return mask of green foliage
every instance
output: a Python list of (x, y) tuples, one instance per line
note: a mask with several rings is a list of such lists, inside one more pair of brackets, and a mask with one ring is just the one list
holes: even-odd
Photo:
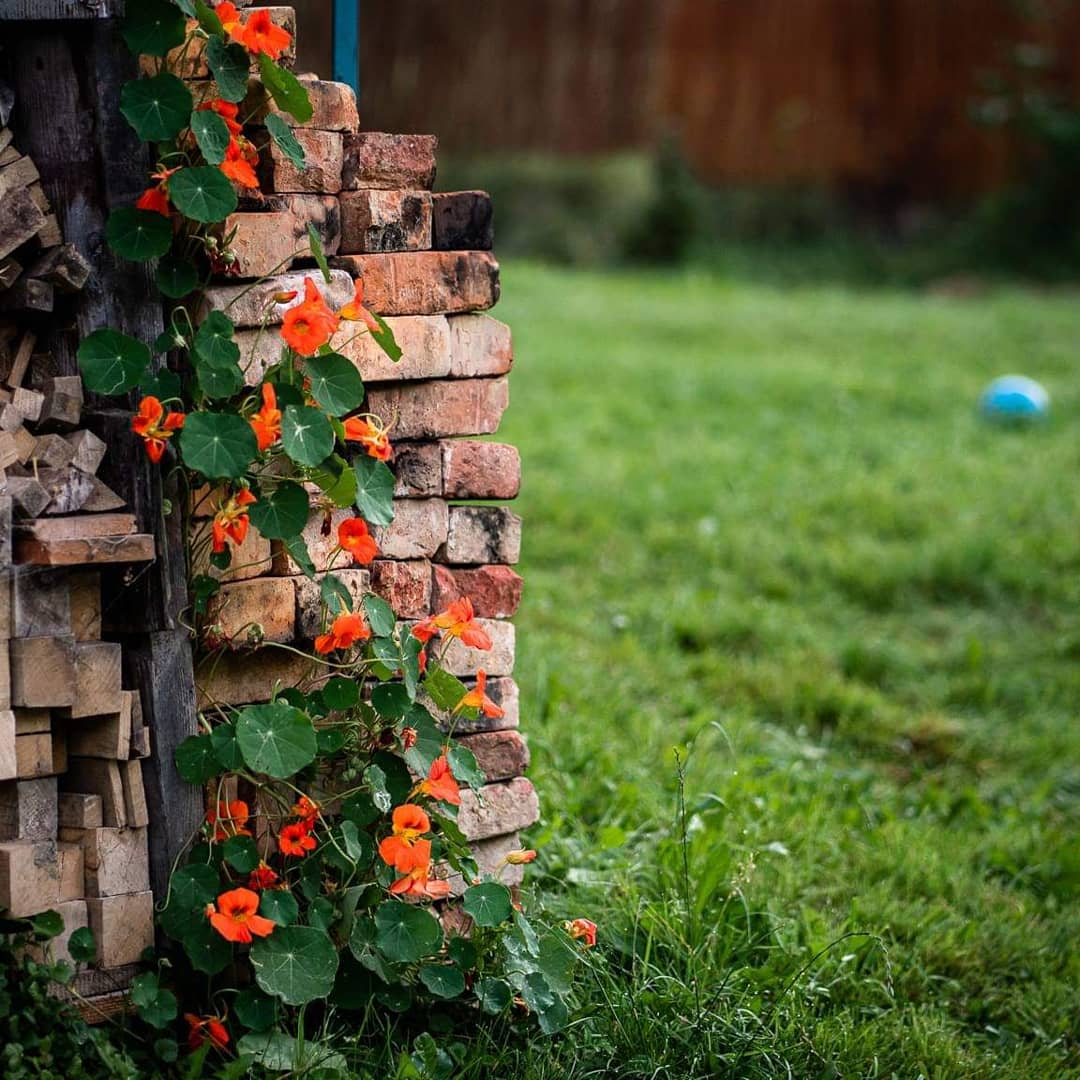
[(172, 230), (168, 219), (155, 212), (132, 208), (122, 208), (111, 212), (106, 225), (106, 238), (109, 246), (118, 256), (133, 261), (146, 261), (164, 255), (169, 249), (172, 242)]
[(230, 139), (230, 134), (223, 118), (215, 111), (208, 109), (192, 112), (190, 121), (191, 130), (206, 161), (210, 164), (220, 164), (224, 159)]
[(333, 987), (338, 965), (338, 954), (325, 932), (312, 927), (296, 926), (280, 926), (273, 934), (254, 943), (251, 952), (251, 961), (259, 986), (268, 994), (279, 998), (288, 1005), (303, 1005), (327, 996)]
[(77, 351), (81, 374), (88, 389), (101, 394), (124, 394), (136, 386), (151, 362), (151, 355), (146, 346), (131, 337), (110, 329), (98, 329), (82, 340)]
[(208, 413), (200, 412), (189, 416), (180, 435), (180, 448), (185, 464), (191, 469), (210, 479), (238, 479), (242, 477), (257, 454), (257, 442), (250, 425), (241, 417), (225, 413)]
[(277, 113), (269, 113), (265, 118), (265, 125), (273, 140), (295, 167), (302, 170), (305, 166), (305, 154), (303, 148), (294, 135), (292, 130)]
[(260, 74), (264, 85), (270, 93), (278, 107), (289, 114), (299, 123), (305, 123), (311, 119), (313, 112), (308, 93), (292, 73), (276, 64), (264, 54), (260, 54), (259, 59)]
[(278, 778), (289, 778), (314, 760), (316, 752), (315, 732), (309, 717), (300, 710), (279, 701), (268, 705), (250, 706), (241, 711), (236, 723), (237, 741), (246, 764), (254, 771)]
[(198, 284), (198, 271), (190, 260), (182, 258), (170, 253), (161, 258), (157, 266), (156, 279), (158, 287), (163, 295), (171, 299), (182, 299), (194, 290)]
[(219, 32), (212, 35), (207, 43), (205, 52), (209, 69), (216, 83), (219, 96), (225, 101), (237, 103), (243, 100), (247, 92), (249, 72), (249, 58), (246, 50), (241, 45), (227, 43)]
[(283, 410), (282, 425), (282, 445), (291, 459), (298, 464), (313, 467), (320, 465), (329, 455), (333, 449), (335, 440), (334, 432), (327, 417), (322, 411), (308, 406), (289, 405)]
[(335, 353), (328, 353), (312, 358), (306, 362), (305, 369), (310, 380), (310, 393), (329, 415), (340, 417), (359, 408), (364, 399), (364, 384), (355, 366), (345, 357)]
[(470, 915), (476, 924), (481, 927), (494, 927), (510, 918), (512, 911), (510, 892), (506, 887), (494, 881), (472, 886), (466, 890), (463, 902), (464, 911)]
[(292, 481), (283, 481), (272, 492), (261, 494), (257, 502), (251, 505), (249, 512), (252, 523), (266, 539), (284, 539), (300, 534), (307, 523), (309, 508), (308, 495), (300, 485)]
[(164, 56), (172, 49), (182, 44), (186, 34), (185, 20), (181, 12), (167, 0), (141, 0), (138, 4), (132, 5), (122, 26), (122, 33), (126, 44), (133, 53), (152, 56)]
[(182, 169), (169, 179), (169, 196), (179, 212), (194, 221), (202, 223), (214, 223), (222, 221), (237, 208), (237, 197), (232, 185), (219, 169), (211, 166), (196, 166)]
[(121, 88), (120, 109), (141, 140), (149, 142), (163, 142), (175, 138), (187, 125), (192, 108), (192, 95), (179, 77), (167, 72), (163, 72), (157, 75), (128, 82)]
[(355, 457), (353, 468), (357, 483), (355, 504), (365, 519), (372, 524), (381, 525), (389, 524), (393, 518), (393, 497), (394, 479), (393, 474), (385, 463), (366, 455)]
[(442, 941), (442, 930), (437, 920), (425, 909), (393, 900), (378, 906), (375, 915), (376, 934), (375, 943), (379, 951), (388, 961), (400, 963), (416, 962), (436, 953)]

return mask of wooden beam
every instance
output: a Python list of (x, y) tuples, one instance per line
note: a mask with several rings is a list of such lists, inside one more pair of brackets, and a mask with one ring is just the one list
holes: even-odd
[(0, 21), (43, 20), (101, 20), (113, 18), (124, 14), (124, 0), (5, 0), (0, 6)]

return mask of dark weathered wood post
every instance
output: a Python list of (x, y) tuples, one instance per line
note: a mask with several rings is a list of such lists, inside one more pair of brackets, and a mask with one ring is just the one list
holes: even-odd
[[(149, 163), (145, 150), (118, 111), (121, 85), (137, 75), (137, 65), (117, 31), (123, 5), (119, 0), (0, 0), (0, 75), (16, 93), (11, 123), (19, 143), (37, 164), (45, 191), (60, 218), (65, 240), (76, 245), (93, 267), (92, 278), (79, 300), (73, 325), (46, 324), (40, 339), (53, 354), (59, 374), (78, 374), (75, 352), (80, 338), (100, 326), (112, 326), (151, 345), (163, 329), (162, 308), (147, 267), (119, 261), (105, 244), (105, 223), (112, 208), (131, 204), (145, 186)], [(144, 760), (144, 776), (151, 812), (150, 837), (151, 880), (156, 895), (163, 896), (173, 858), (202, 818), (200, 791), (180, 780), (173, 765), (174, 749), (197, 726), (190, 638), (179, 617), (187, 603), (185, 549), (180, 510), (165, 516), (166, 493), (159, 468), (150, 465), (130, 428), (130, 413), (101, 398), (92, 402), (87, 421), (109, 444), (102, 477), (129, 502), (142, 531), (154, 533), (158, 558), (149, 566), (108, 571), (104, 594), (109, 635), (123, 642), (127, 685), (140, 690), (152, 741), (152, 756)]]

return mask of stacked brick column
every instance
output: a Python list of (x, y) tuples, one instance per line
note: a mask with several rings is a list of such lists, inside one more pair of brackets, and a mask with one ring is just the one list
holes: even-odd
[[(454, 733), (473, 750), (489, 781), (478, 798), (466, 792), (459, 821), (484, 866), (518, 844), (517, 831), (537, 820), (537, 796), (523, 773), (529, 757), (518, 728), (518, 692), (512, 677), (515, 645), (512, 617), (520, 600), (521, 580), (512, 568), (520, 549), (520, 519), (507, 508), (489, 504), (517, 496), (520, 464), (515, 447), (475, 438), (495, 434), (507, 403), (512, 351), (509, 328), (484, 313), (499, 299), (498, 265), (491, 253), (491, 202), (482, 191), (432, 195), (436, 142), (433, 137), (359, 132), (354, 95), (342, 84), (308, 80), (315, 115), (294, 133), (306, 152), (307, 168), (299, 170), (270, 142), (260, 136), (262, 202), (249, 201), (225, 223), (241, 279), (273, 275), (260, 285), (222, 283), (207, 297), (210, 307), (226, 309), (237, 327), (249, 385), (255, 386), (281, 353), (277, 327), (287, 307), (273, 303), (274, 294), (300, 288), (305, 274), (312, 275), (333, 307), (352, 298), (355, 278), (363, 278), (365, 305), (387, 319), (405, 356), (393, 364), (365, 334), (335, 347), (355, 364), (368, 390), (363, 409), (393, 423), (395, 504), (394, 524), (374, 529), (381, 556), (368, 568), (335, 569), (356, 597), (372, 590), (388, 602), (402, 621), (416, 620), (467, 594), (495, 646), (488, 652), (452, 647), (447, 666), (468, 683), (479, 666), (489, 673), (488, 692), (506, 711), (502, 720), (480, 720)], [(196, 673), (202, 701), (242, 704), (268, 700), (275, 686), (290, 686), (311, 675), (311, 665), (301, 657), (265, 643), (309, 644), (320, 628), (319, 589), (280, 546), (252, 531), (234, 558), (208, 616), (206, 644), (226, 643), (226, 652), (209, 657)], [(353, 510), (317, 510), (314, 505), (304, 540), (319, 572), (326, 571), (339, 525)], [(314, 269), (305, 239), (309, 223), (314, 225), (333, 266), (330, 284)], [(195, 518), (196, 532), (209, 528), (208, 520)], [(262, 103), (255, 120), (273, 106)]]

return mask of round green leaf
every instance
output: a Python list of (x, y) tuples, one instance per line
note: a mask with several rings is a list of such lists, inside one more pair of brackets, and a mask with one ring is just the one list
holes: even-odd
[[(167, 71), (157, 75), (128, 82), (121, 89), (120, 110), (143, 142), (160, 142), (172, 139), (187, 125), (192, 108), (192, 95), (181, 80)], [(170, 196), (172, 193), (172, 181), (170, 181)]]
[(216, 725), (210, 733), (214, 753), (222, 767), (227, 770), (235, 770), (240, 768), (243, 763), (236, 737), (235, 723), (228, 722)]
[(392, 608), (386, 601), (372, 593), (364, 596), (363, 603), (364, 611), (373, 635), (377, 637), (388, 637), (392, 635), (395, 626), (396, 618)]
[(262, 494), (256, 503), (250, 505), (249, 513), (251, 522), (267, 540), (282, 539), (299, 535), (307, 524), (310, 507), (308, 493), (298, 484), (291, 481), (284, 481), (270, 494)]
[(414, 962), (437, 952), (442, 942), (442, 929), (437, 919), (424, 908), (393, 900), (382, 904), (377, 910), (375, 916), (377, 930), (376, 941), (377, 948), (391, 962)]
[(64, 930), (64, 920), (60, 913), (54, 910), (48, 910), (34, 915), (30, 919), (32, 933), (38, 940), (47, 940), (59, 936)]
[(188, 467), (201, 473), (209, 479), (240, 479), (257, 454), (258, 450), (256, 437), (250, 425), (241, 417), (233, 414), (197, 412), (188, 416), (179, 438), (179, 443), (184, 462)]
[(262, 915), (270, 919), (278, 926), (288, 926), (295, 922), (299, 913), (299, 909), (297, 901), (289, 892), (281, 890), (266, 890), (261, 894), (259, 910)]
[(295, 1036), (279, 1031), (260, 1030), (243, 1035), (237, 1043), (237, 1051), (242, 1055), (249, 1056), (266, 1070), (282, 1072), (292, 1071), (299, 1053), (299, 1047)]
[(189, 736), (177, 747), (174, 755), (177, 771), (186, 782), (193, 784), (203, 784), (221, 772), (222, 768), (216, 753), (211, 736), (205, 733), (195, 736)]
[(195, 267), (190, 261), (171, 253), (164, 256), (158, 263), (156, 280), (159, 290), (165, 296), (172, 299), (181, 299), (194, 290), (198, 284), (198, 275)]
[(526, 1004), (536, 1015), (542, 1031), (546, 1034), (552, 1034), (564, 1027), (568, 1020), (566, 1005), (550, 986), (541, 972), (531, 972), (526, 976), (522, 989), (522, 996)]
[(352, 363), (343, 356), (333, 352), (313, 357), (306, 362), (306, 371), (310, 379), (311, 396), (331, 415), (342, 416), (359, 408), (364, 399), (364, 387), (361, 377)]
[(97, 950), (96, 943), (93, 932), (87, 927), (80, 927), (73, 931), (68, 941), (68, 950), (72, 959), (78, 963), (88, 963), (95, 958)]
[(205, 916), (197, 923), (193, 922), (180, 940), (192, 966), (195, 970), (211, 975), (218, 973), (226, 967), (232, 958), (232, 947), (213, 927)]
[(357, 482), (355, 504), (363, 516), (371, 525), (387, 525), (393, 521), (393, 502), (394, 476), (386, 464), (365, 454), (354, 459), (353, 468)]
[(491, 1015), (496, 1015), (504, 1011), (510, 1006), (513, 994), (508, 983), (501, 979), (484, 976), (479, 979), (475, 987), (475, 992), (483, 1011)]
[(419, 975), (420, 980), (431, 993), (438, 997), (445, 998), (455, 998), (465, 991), (465, 978), (463, 974), (457, 967), (442, 965), (426, 965), (420, 968)]
[(301, 170), (305, 169), (305, 151), (294, 135), (292, 130), (279, 114), (271, 113), (265, 117), (264, 123), (269, 133), (276, 144), (296, 168)]
[(208, 41), (205, 52), (208, 67), (216, 82), (219, 97), (229, 102), (238, 103), (245, 97), (248, 85), (250, 60), (246, 49), (235, 43), (227, 43), (221, 35), (212, 35)]
[(298, 464), (314, 467), (326, 459), (333, 449), (335, 438), (333, 429), (326, 415), (318, 409), (306, 406), (288, 405), (283, 412), (282, 425), (282, 444), (289, 457)]
[(161, 915), (161, 924), (166, 933), (174, 939), (182, 940), (193, 930), (207, 922), (205, 911), (206, 905), (214, 901), (220, 890), (218, 873), (205, 863), (193, 863), (175, 872), (171, 877), (167, 905)]
[(221, 311), (213, 310), (199, 326), (194, 339), (194, 347), (201, 359), (210, 364), (219, 365), (237, 361), (240, 356), (240, 347), (234, 339), (235, 327), (231, 320)]
[(180, 213), (197, 222), (208, 223), (221, 222), (237, 208), (237, 195), (230, 182), (219, 169), (212, 165), (183, 168), (169, 179), (169, 192), (171, 200)]
[(463, 903), (464, 909), (479, 927), (494, 927), (509, 919), (513, 909), (509, 890), (504, 886), (495, 882), (488, 882), (473, 886), (465, 891)]
[(241, 1023), (251, 1031), (264, 1031), (271, 1027), (276, 1017), (277, 1006), (275, 1000), (255, 987), (248, 987), (238, 993), (234, 1001), (234, 1012)]
[(186, 22), (180, 10), (167, 0), (139, 0), (138, 4), (128, 4), (127, 15), (122, 28), (122, 35), (130, 50), (137, 55), (164, 56), (171, 50), (184, 42), (186, 34)]
[(211, 399), (227, 398), (236, 394), (244, 385), (243, 373), (236, 362), (226, 362), (220, 365), (203, 362), (197, 356), (195, 366), (199, 387)]
[(132, 980), (130, 991), (131, 999), (135, 1005), (141, 1018), (153, 1027), (162, 1028), (174, 1020), (177, 1014), (177, 999), (171, 991), (161, 988), (156, 973), (142, 973)]
[(232, 868), (241, 873), (250, 873), (259, 865), (260, 859), (258, 848), (253, 838), (249, 836), (238, 835), (227, 838), (223, 845), (223, 854), (226, 861)]
[(360, 698), (359, 687), (353, 679), (336, 675), (329, 679), (322, 689), (323, 697), (330, 709), (339, 711), (354, 708), (359, 702)]
[(111, 212), (106, 225), (106, 236), (109, 247), (118, 255), (131, 261), (146, 261), (164, 255), (170, 248), (172, 241), (172, 229), (170, 219), (158, 213), (129, 207)]
[(328, 995), (333, 987), (338, 964), (338, 953), (326, 933), (311, 927), (287, 926), (280, 927), (267, 937), (258, 939), (251, 947), (250, 958), (258, 985), (267, 993), (280, 998), (289, 1005), (302, 1005)]
[(193, 110), (190, 120), (191, 129), (206, 162), (212, 165), (219, 165), (224, 159), (231, 137), (224, 119), (212, 109)]
[(153, 1047), (155, 1052), (161, 1060), (167, 1063), (173, 1063), (178, 1059), (179, 1051), (178, 1043), (173, 1038), (160, 1038), (154, 1041)]
[(266, 705), (251, 706), (243, 710), (237, 722), (237, 738), (245, 761), (254, 771), (280, 779), (290, 777), (313, 761), (316, 755), (316, 735), (310, 719), (301, 711), (281, 701)]
[(80, 343), (77, 353), (81, 372), (87, 388), (97, 393), (110, 395), (124, 393), (136, 386), (151, 362), (151, 353), (144, 344), (115, 330), (104, 328), (93, 332)]

